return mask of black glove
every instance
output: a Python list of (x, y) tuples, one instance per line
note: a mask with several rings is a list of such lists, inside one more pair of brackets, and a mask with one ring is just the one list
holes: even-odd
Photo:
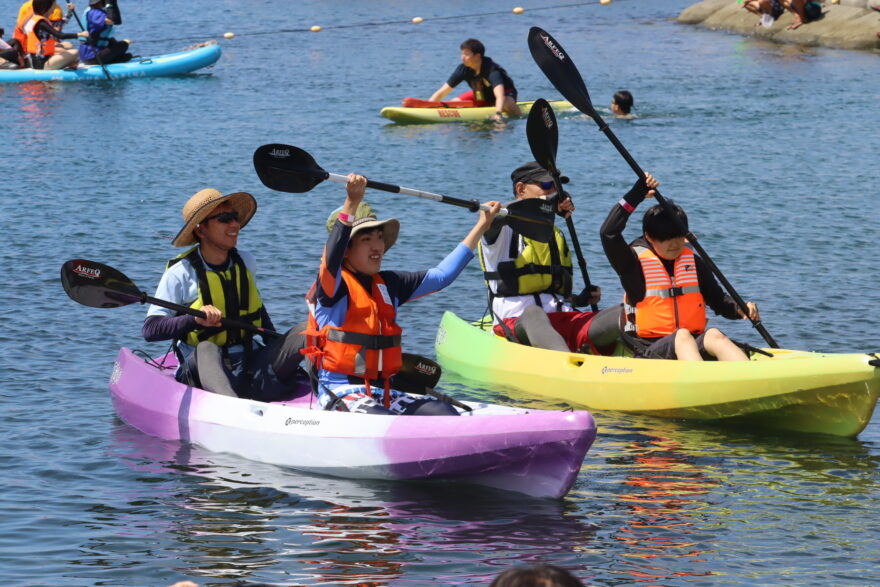
[(590, 288), (585, 288), (578, 294), (573, 297), (572, 301), (572, 305), (576, 307), (582, 307), (590, 305), (591, 300), (599, 288), (596, 286), (590, 286)]
[(559, 205), (567, 199), (571, 199), (570, 195), (567, 191), (563, 190), (561, 194), (557, 194), (552, 197), (547, 199), (547, 202), (551, 204), (556, 214), (561, 217), (565, 217), (566, 212), (559, 209)]

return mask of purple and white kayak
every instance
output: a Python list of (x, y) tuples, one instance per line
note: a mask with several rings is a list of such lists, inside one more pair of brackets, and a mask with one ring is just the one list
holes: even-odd
[[(518, 492), (537, 497), (561, 498), (570, 490), (597, 432), (592, 416), (586, 411), (564, 412), (514, 408), (492, 404), (468, 402), (473, 411), (457, 416), (435, 416), (429, 417), (370, 415), (321, 410), (312, 400), (310, 385), (303, 381), (298, 397), (282, 402), (266, 403), (218, 395), (177, 382), (173, 377), (174, 369), (160, 369), (124, 348), (119, 351), (109, 383), (114, 407), (121, 420), (145, 433), (165, 439), (195, 443), (212, 451), (233, 453), (250, 459), (314, 473), (348, 478), (402, 480), (443, 480), (478, 484)], [(165, 358), (165, 366), (177, 366), (173, 355)]]

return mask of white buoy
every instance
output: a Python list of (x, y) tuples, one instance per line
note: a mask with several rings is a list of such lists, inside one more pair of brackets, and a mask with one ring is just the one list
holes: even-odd
[(613, 1), (611, 0), (599, 0), (600, 4), (603, 5), (607, 5), (611, 3)]
[(423, 22), (425, 20), (421, 17), (415, 17), (411, 19), (414, 24), (419, 24)]
[(235, 34), (232, 32), (227, 32), (222, 36), (227, 39), (231, 39), (235, 37)]
[(515, 14), (521, 14), (524, 12), (524, 8), (522, 7), (516, 7), (512, 9), (512, 12)]
[(310, 29), (311, 32), (320, 32), (322, 29), (323, 28), (319, 25), (313, 25)]

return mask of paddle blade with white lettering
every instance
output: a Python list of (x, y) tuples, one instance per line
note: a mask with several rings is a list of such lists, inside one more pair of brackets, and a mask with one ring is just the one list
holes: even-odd
[(280, 144), (267, 144), (256, 149), (253, 158), (254, 167), (261, 182), (267, 187), (273, 190), (290, 193), (303, 193), (309, 191), (328, 178), (329, 174), (319, 166), (309, 153), (295, 146)]
[(63, 263), (61, 270), (61, 279), (64, 290), (72, 300), (87, 306), (101, 308), (112, 308), (119, 307), (142, 301), (145, 294), (125, 275), (111, 267), (94, 261), (75, 259)]
[(538, 27), (532, 27), (529, 32), (528, 39), (529, 48), (535, 62), (560, 93), (580, 111), (594, 118), (597, 116), (582, 77), (570, 57), (554, 38), (549, 33)]

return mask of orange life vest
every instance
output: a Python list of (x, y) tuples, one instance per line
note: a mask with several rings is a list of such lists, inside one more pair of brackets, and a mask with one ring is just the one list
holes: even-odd
[(624, 295), (624, 305), (626, 320), (625, 330), (642, 338), (656, 338), (668, 335), (680, 328), (684, 328), (696, 335), (705, 331), (706, 321), (705, 301), (700, 290), (694, 252), (686, 246), (674, 263), (673, 275), (671, 278), (662, 262), (651, 249), (643, 247), (633, 247), (638, 256), (646, 285), (645, 298), (632, 307)]
[(27, 39), (27, 35), (24, 31), (24, 27), (33, 15), (32, 0), (28, 0), (21, 5), (16, 23), (13, 33), (13, 38), (19, 41), (22, 48), (26, 47)]
[(400, 370), (402, 363), (401, 338), (402, 330), (395, 322), (396, 312), (387, 292), (384, 281), (379, 275), (373, 276), (371, 293), (367, 291), (353, 274), (344, 268), (340, 270), (348, 291), (348, 307), (343, 324), (339, 326), (326, 325), (319, 330), (314, 315), (310, 313), (306, 334), (309, 346), (301, 352), (310, 357), (317, 368), (369, 380), (382, 378), (387, 381)]
[(55, 54), (55, 47), (56, 41), (54, 37), (50, 36), (44, 41), (40, 40), (37, 36), (36, 31), (36, 26), (41, 21), (49, 22), (45, 16), (35, 14), (31, 18), (24, 26), (24, 30), (27, 35), (26, 53), (37, 55), (41, 57), (47, 58)]

